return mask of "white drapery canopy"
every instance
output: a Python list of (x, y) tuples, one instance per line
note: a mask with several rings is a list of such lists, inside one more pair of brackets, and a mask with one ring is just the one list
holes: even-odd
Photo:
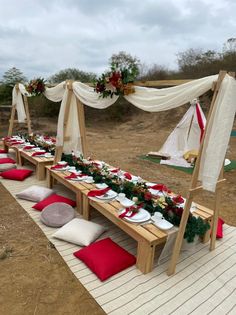
[[(211, 191), (215, 190), (216, 183), (224, 160), (236, 109), (236, 83), (233, 77), (226, 74), (218, 94), (208, 130), (206, 135), (201, 163), (199, 179), (202, 179), (203, 188)], [(135, 93), (125, 96), (125, 99), (140, 109), (151, 112), (155, 112), (167, 110), (178, 107), (191, 101), (192, 99), (197, 98), (212, 88), (213, 82), (217, 80), (218, 75), (213, 75), (186, 83), (175, 87), (159, 89), (135, 86)], [(74, 95), (72, 96), (69, 115), (67, 125), (67, 134), (71, 139), (64, 148), (65, 153), (73, 151), (78, 153), (82, 152), (80, 132), (77, 118), (78, 116), (75, 96), (84, 104), (93, 108), (102, 109), (109, 107), (117, 100), (118, 96), (113, 96), (113, 98), (100, 98), (93, 88), (86, 85), (80, 82), (73, 82), (72, 86)], [(54, 101), (62, 101), (58, 120), (57, 139), (57, 145), (63, 145), (65, 105), (68, 96), (68, 92), (65, 88), (65, 81), (53, 88), (47, 88), (44, 95)], [(22, 105), (19, 101), (18, 108)]]

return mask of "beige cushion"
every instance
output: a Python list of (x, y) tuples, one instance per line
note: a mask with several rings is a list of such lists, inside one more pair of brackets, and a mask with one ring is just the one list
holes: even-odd
[(96, 240), (106, 229), (102, 226), (100, 225), (83, 219), (75, 218), (68, 223), (66, 224), (55, 233), (54, 232), (53, 237), (72, 243), (82, 246), (87, 246)]
[(48, 226), (53, 227), (60, 227), (64, 225), (70, 221), (75, 217), (75, 212), (72, 206), (62, 202), (56, 202), (51, 204), (44, 208), (40, 215), (40, 218), (43, 223)]
[(0, 164), (0, 172), (6, 171), (11, 169), (15, 169), (17, 167), (16, 164), (10, 163), (3, 163), (5, 164)]
[(44, 187), (36, 185), (33, 185), (26, 189), (21, 192), (17, 193), (16, 196), (18, 198), (27, 200), (35, 202), (39, 202), (46, 198), (55, 192), (51, 189)]

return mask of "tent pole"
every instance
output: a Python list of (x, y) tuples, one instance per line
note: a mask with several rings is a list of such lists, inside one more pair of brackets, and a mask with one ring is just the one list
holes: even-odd
[(85, 121), (84, 106), (78, 98), (76, 96), (77, 110), (78, 118), (80, 131), (81, 141), (82, 148), (82, 152), (84, 157), (87, 157), (88, 153), (87, 149), (86, 132)]
[[(220, 71), (217, 82), (215, 86), (210, 108), (207, 121), (205, 130), (202, 141), (200, 146), (199, 153), (195, 167), (193, 173), (190, 188), (187, 195), (187, 199), (182, 216), (173, 251), (167, 273), (169, 276), (175, 273), (176, 266), (177, 262), (180, 252), (184, 235), (187, 222), (188, 218), (195, 191), (198, 189), (197, 186), (200, 164), (205, 136), (208, 128), (209, 122), (215, 103), (216, 98), (221, 84), (226, 74), (226, 71)], [(216, 230), (216, 226), (218, 218), (218, 214), (217, 211), (214, 211), (213, 223), (212, 232)], [(219, 204), (219, 198), (217, 192), (219, 191), (216, 187), (216, 194), (217, 198), (216, 199), (215, 206)]]
[(63, 143), (61, 146), (57, 146), (55, 152), (54, 164), (55, 164), (62, 159), (61, 158), (63, 151), (64, 146), (64, 142), (69, 140), (66, 136), (67, 127), (68, 123), (69, 112), (70, 110), (71, 100), (73, 92), (72, 84), (73, 82), (72, 80), (68, 80), (66, 83), (66, 88), (68, 89), (68, 93), (65, 108), (64, 118), (63, 127)]

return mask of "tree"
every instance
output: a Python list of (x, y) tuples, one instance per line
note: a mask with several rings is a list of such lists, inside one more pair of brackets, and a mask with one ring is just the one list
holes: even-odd
[(94, 81), (96, 78), (96, 74), (91, 72), (85, 72), (75, 68), (68, 68), (63, 70), (62, 70), (55, 74), (51, 76), (48, 80), (49, 82), (54, 83), (59, 83), (66, 80), (76, 80), (87, 83)]
[(27, 80), (26, 78), (20, 70), (14, 67), (5, 72), (3, 76), (3, 80), (2, 83), (6, 85), (12, 86), (12, 87), (17, 83), (21, 82), (25, 82)]
[(117, 65), (118, 68), (130, 68), (134, 69), (137, 74), (138, 75), (140, 71), (139, 69), (140, 65), (140, 60), (136, 57), (134, 57), (127, 53), (123, 51), (121, 51), (117, 54), (113, 54), (109, 60), (109, 62), (110, 66), (115, 65)]

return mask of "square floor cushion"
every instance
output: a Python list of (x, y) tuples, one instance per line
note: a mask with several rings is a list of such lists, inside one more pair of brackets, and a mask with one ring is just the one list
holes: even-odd
[(66, 224), (55, 233), (54, 232), (53, 237), (72, 243), (82, 246), (87, 246), (96, 240), (106, 229), (102, 226), (93, 222), (88, 221), (83, 219), (75, 218)]
[(3, 153), (7, 153), (8, 151), (4, 149), (0, 149), (0, 153), (2, 154)]
[(9, 158), (9, 155), (6, 153), (0, 153), (0, 159), (5, 158)]
[(1, 173), (0, 172), (0, 176), (6, 179), (21, 181), (22, 181), (31, 175), (33, 171), (32, 170), (24, 169), (13, 169), (5, 171)]
[(51, 195), (45, 199), (44, 199), (38, 203), (33, 206), (32, 208), (37, 209), (35, 210), (41, 211), (47, 206), (53, 203), (57, 202), (61, 202), (66, 203), (74, 207), (76, 206), (76, 202), (74, 200), (64, 197), (60, 195), (54, 194)]
[(0, 164), (10, 163), (15, 164), (16, 162), (16, 161), (10, 158), (0, 158)]
[(22, 199), (31, 201), (35, 202), (39, 202), (43, 200), (54, 193), (54, 191), (53, 190), (46, 187), (44, 187), (36, 185), (32, 185), (26, 189), (16, 194), (16, 197)]
[(114, 242), (109, 238), (105, 239), (101, 240), (94, 243), (74, 253), (73, 252), (74, 256), (78, 258), (84, 262), (97, 276), (101, 281), (103, 281), (123, 270), (135, 264), (137, 259), (131, 254)]

